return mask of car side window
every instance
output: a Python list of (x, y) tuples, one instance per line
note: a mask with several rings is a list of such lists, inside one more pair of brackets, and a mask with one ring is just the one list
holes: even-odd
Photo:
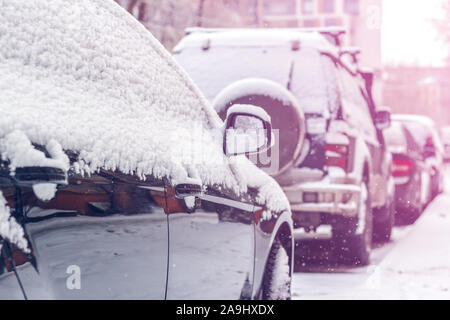
[(339, 80), (341, 91), (341, 95), (344, 118), (348, 121), (353, 128), (356, 128), (362, 131), (366, 137), (374, 141), (377, 141), (376, 129), (375, 129), (370, 111), (369, 106), (363, 95), (362, 87), (358, 83), (358, 79), (342, 67), (339, 67)]
[(338, 85), (337, 65), (330, 56), (323, 54), (321, 57), (323, 71), (327, 93), (328, 109), (330, 111), (332, 119), (336, 117), (339, 110), (340, 105), (339, 84)]

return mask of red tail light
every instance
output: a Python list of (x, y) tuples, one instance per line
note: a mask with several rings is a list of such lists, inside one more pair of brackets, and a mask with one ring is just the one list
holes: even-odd
[(349, 149), (348, 145), (336, 144), (327, 144), (326, 149), (326, 165), (329, 167), (338, 167), (343, 169), (344, 170), (348, 169), (347, 168), (348, 149)]
[(395, 177), (405, 177), (410, 175), (414, 167), (414, 164), (412, 160), (407, 158), (394, 158), (392, 168), (392, 175)]

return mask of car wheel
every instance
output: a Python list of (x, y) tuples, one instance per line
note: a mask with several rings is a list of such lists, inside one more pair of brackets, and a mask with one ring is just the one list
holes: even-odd
[(395, 206), (394, 201), (390, 200), (389, 203), (382, 208), (376, 210), (380, 210), (379, 214), (383, 216), (387, 216), (386, 220), (374, 222), (373, 229), (373, 241), (380, 242), (388, 242), (391, 237), (393, 227), (395, 224)]
[(276, 239), (273, 245), (270, 253), (268, 259), (262, 285), (260, 297), (263, 300), (291, 300), (291, 272), (289, 255), (278, 239)]
[(372, 246), (373, 229), (372, 212), (369, 190), (366, 180), (361, 187), (361, 195), (358, 210), (358, 216), (364, 215), (364, 227), (361, 234), (351, 234), (350, 236), (348, 232), (343, 234), (341, 233), (336, 236), (337, 240), (338, 250), (342, 251), (341, 258), (347, 263), (364, 266), (370, 263), (371, 246)]
[(404, 226), (405, 225), (411, 225), (415, 223), (419, 218), (423, 212), (423, 209), (419, 208), (411, 208), (410, 210), (406, 211), (402, 220)]

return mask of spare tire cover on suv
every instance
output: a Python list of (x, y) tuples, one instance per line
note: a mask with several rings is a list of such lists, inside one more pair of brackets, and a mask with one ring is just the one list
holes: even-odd
[(236, 104), (247, 104), (257, 106), (263, 108), (271, 117), (273, 133), (275, 137), (275, 143), (265, 158), (259, 157), (257, 165), (266, 172), (273, 176), (277, 176), (292, 166), (298, 164), (301, 160), (301, 149), (305, 135), (305, 122), (303, 110), (299, 106), (297, 100), (287, 89), (275, 82), (264, 79), (252, 78), (238, 81), (231, 84), (222, 90), (216, 97), (213, 103), (215, 109), (223, 120), (225, 120), (228, 108)]

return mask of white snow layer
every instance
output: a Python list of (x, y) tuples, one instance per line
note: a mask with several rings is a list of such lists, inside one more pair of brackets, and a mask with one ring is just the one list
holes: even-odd
[[(3, 0), (0, 16), (0, 136), (19, 140), (21, 131), (31, 142), (46, 146), (55, 141), (65, 150), (72, 150), (80, 153), (76, 168), (87, 173), (103, 168), (144, 176), (167, 177), (173, 183), (184, 180), (188, 177), (199, 179), (205, 184), (217, 184), (239, 191), (245, 191), (247, 186), (262, 187), (259, 202), (274, 210), (288, 210), (289, 205), (277, 184), (247, 161), (240, 161), (240, 167), (233, 167), (222, 153), (223, 123), (185, 73), (151, 34), (130, 15), (113, 1), (97, 0)], [(15, 150), (2, 155), (15, 160)], [(234, 176), (240, 172), (247, 184), (241, 182)], [(268, 187), (274, 191), (265, 198)]]
[(47, 143), (46, 148), (52, 158), (47, 158), (45, 154), (33, 147), (30, 141), (24, 133), (17, 130), (15, 130), (7, 134), (2, 138), (0, 138), (0, 153), (4, 161), (9, 160), (11, 171), (18, 167), (35, 166), (44, 167), (42, 166), (57, 167), (67, 171), (69, 168), (69, 160), (67, 156), (63, 151), (60, 144), (52, 139)]
[(252, 105), (238, 104), (236, 104), (229, 108), (227, 112), (227, 116), (228, 116), (232, 113), (244, 113), (248, 114), (253, 115), (260, 118), (265, 121), (270, 122), (271, 118), (267, 112), (263, 109)]
[(261, 95), (273, 98), (282, 102), (286, 105), (294, 104), (297, 101), (293, 95), (285, 88), (279, 84), (273, 81), (261, 78), (249, 78), (234, 82), (226, 87), (217, 95), (212, 104), (217, 112), (219, 112), (228, 105), (227, 104), (236, 99), (251, 95)]
[(47, 201), (51, 200), (55, 197), (57, 190), (57, 185), (53, 183), (39, 183), (41, 184), (37, 184), (33, 185), (33, 191), (37, 198), (43, 201)]
[(277, 253), (276, 263), (273, 272), (273, 280), (271, 284), (270, 292), (270, 296), (271, 300), (286, 300), (290, 298), (291, 294), (291, 280), (289, 262), (289, 257), (286, 251), (282, 246)]
[[(0, 192), (0, 236), (16, 246), (25, 252), (29, 252), (28, 245), (27, 241), (24, 236), (24, 232), (22, 228), (10, 214), (10, 210), (6, 203), (6, 201), (1, 191)], [(0, 247), (1, 250), (1, 244)]]

